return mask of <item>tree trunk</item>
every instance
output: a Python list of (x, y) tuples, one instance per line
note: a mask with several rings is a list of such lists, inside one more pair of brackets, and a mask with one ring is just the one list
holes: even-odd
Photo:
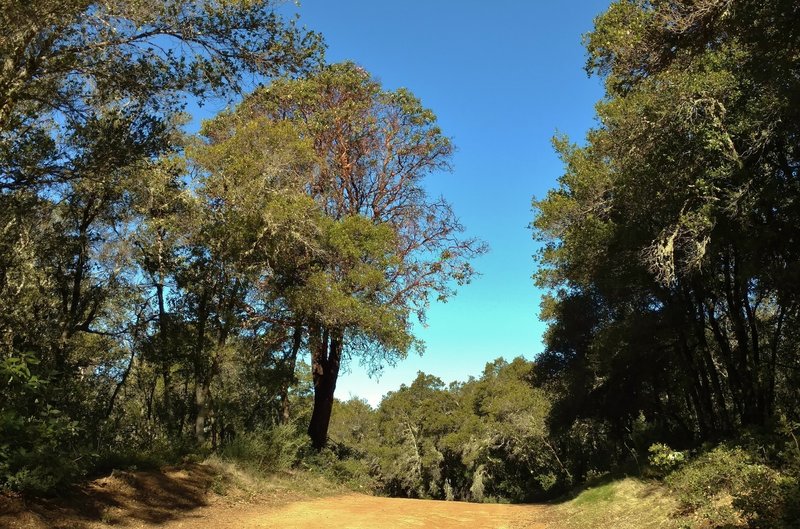
[(197, 340), (195, 345), (194, 360), (195, 394), (195, 421), (194, 434), (199, 445), (205, 443), (205, 423), (208, 412), (207, 404), (209, 386), (206, 382), (205, 369), (203, 355), (205, 351), (205, 344), (206, 340), (205, 333), (208, 314), (208, 293), (204, 291), (201, 297), (198, 311)]
[(287, 357), (284, 360), (286, 367), (286, 374), (285, 379), (280, 388), (281, 410), (281, 424), (288, 424), (290, 421), (290, 415), (289, 390), (294, 378), (297, 357), (302, 343), (302, 335), (303, 329), (302, 322), (298, 322), (295, 326), (293, 336), (292, 345)]
[(163, 419), (166, 425), (166, 428), (169, 433), (174, 433), (173, 407), (171, 397), (171, 379), (170, 375), (171, 363), (171, 354), (168, 350), (166, 315), (164, 299), (164, 284), (160, 282), (156, 284), (159, 316), (158, 319), (159, 331), (158, 329), (159, 343), (159, 360), (163, 385), (162, 405), (163, 409)]
[(161, 374), (163, 382), (163, 391), (162, 400), (164, 419), (168, 432), (174, 432), (173, 425), (174, 425), (170, 386), (171, 386), (170, 374), (172, 355), (168, 348), (168, 333), (164, 291), (164, 279), (166, 275), (165, 265), (163, 256), (164, 252), (164, 228), (159, 228), (157, 232), (157, 244), (158, 268), (155, 280), (158, 308), (159, 357), (161, 366)]
[(340, 366), (342, 347), (342, 332), (338, 330), (324, 330), (318, 325), (311, 325), (309, 331), (309, 336), (312, 360), (312, 370), (314, 386), (314, 403), (312, 415), (308, 430), (313, 446), (316, 450), (321, 450), (327, 445), (327, 435), (331, 417), (334, 400), (334, 394)]
[(208, 316), (207, 303), (207, 291), (202, 295), (200, 312), (203, 317), (199, 326), (198, 336), (200, 345), (198, 349), (197, 366), (200, 367), (199, 379), (196, 385), (195, 398), (197, 412), (195, 426), (195, 433), (198, 444), (203, 444), (206, 439), (205, 431), (207, 420), (215, 414), (212, 406), (211, 389), (212, 383), (220, 372), (220, 356), (225, 346), (235, 318), (233, 313), (239, 288), (239, 281), (234, 281), (229, 298), (225, 304), (221, 304), (220, 318), (219, 314), (216, 319), (218, 331), (216, 343), (210, 363), (206, 371), (201, 370), (204, 363), (201, 355), (205, 334), (205, 327)]
[(205, 430), (210, 408), (209, 406), (210, 390), (209, 384), (204, 381), (196, 384), (195, 395), (196, 414), (195, 423), (195, 437), (198, 444), (201, 445), (205, 443), (206, 437), (206, 432)]

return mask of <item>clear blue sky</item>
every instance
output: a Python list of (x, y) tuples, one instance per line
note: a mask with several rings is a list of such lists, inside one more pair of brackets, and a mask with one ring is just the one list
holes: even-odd
[(418, 371), (434, 374), (447, 382), (480, 375), (486, 362), (500, 356), (510, 359), (521, 354), (531, 360), (542, 349), (541, 338), (545, 326), (537, 319), (541, 294), (532, 283), (534, 244), (527, 226), (531, 220), (531, 197), (542, 197), (563, 171), (549, 141), (556, 131), (567, 133), (575, 140), (582, 140), (587, 129), (594, 125), (594, 104), (602, 95), (600, 83), (583, 72), (585, 56), (580, 37), (592, 27), (592, 19), (606, 9), (610, 0), (583, 0), (568, 2), (536, 0), (410, 0), (390, 2), (378, 0), (305, 0), (296, 8), (304, 25), (325, 35), (328, 62), (351, 60), (363, 66), (389, 88), (407, 87), (438, 115), (443, 132), (452, 138), (457, 147), (453, 173), (432, 175), (427, 184), (432, 195), (443, 194), (451, 203), (470, 234), (487, 241), (492, 251), (474, 263), (481, 275), (446, 304), (433, 304), (428, 315), (428, 328), (418, 328), (418, 335), (427, 343), (424, 356), (411, 355), (395, 367), (387, 366), (378, 380), (371, 379), (355, 360), (337, 385), (337, 397), (361, 396), (374, 405), (386, 393), (412, 381)]
[(427, 328), (419, 328), (418, 335), (427, 343), (424, 356), (412, 355), (394, 367), (387, 366), (378, 380), (373, 379), (354, 361), (337, 385), (337, 397), (361, 396), (376, 405), (382, 395), (412, 381), (418, 371), (434, 374), (447, 382), (480, 375), (486, 362), (499, 356), (532, 358), (542, 349), (541, 338), (545, 326), (537, 319), (540, 294), (532, 283), (534, 244), (527, 226), (531, 219), (531, 197), (544, 195), (563, 170), (549, 142), (555, 131), (565, 132), (578, 141), (593, 124), (594, 104), (603, 95), (598, 80), (588, 78), (582, 68), (586, 58), (580, 36), (592, 28), (592, 19), (607, 8), (609, 0), (583, 0), (568, 2), (529, 0), (478, 1), (474, 0), (406, 0), (398, 3), (373, 0), (304, 0), (298, 9), (304, 25), (323, 34), (328, 45), (327, 61), (353, 60), (380, 79), (386, 88), (407, 87), (438, 115), (443, 130), (457, 145), (453, 172), (431, 176), (427, 185), (432, 194), (443, 194), (451, 203), (470, 233), (488, 242), (492, 251), (474, 264), (482, 275), (461, 290), (449, 303), (431, 305)]

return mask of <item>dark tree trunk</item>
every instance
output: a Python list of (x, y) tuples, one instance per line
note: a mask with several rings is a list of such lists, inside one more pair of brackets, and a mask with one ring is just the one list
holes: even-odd
[(308, 431), (313, 447), (319, 451), (327, 445), (327, 435), (331, 417), (334, 400), (334, 394), (341, 360), (342, 344), (342, 332), (338, 330), (323, 330), (319, 325), (311, 325), (309, 329), (309, 336), (312, 361), (312, 370), (314, 386), (314, 405)]
[(113, 410), (116, 399), (120, 391), (125, 384), (131, 371), (135, 358), (136, 349), (132, 347), (131, 349), (131, 353), (128, 364), (125, 369), (120, 380), (116, 385), (107, 405), (104, 417), (105, 421), (109, 419)]
[(202, 445), (205, 441), (205, 423), (208, 413), (207, 407), (208, 403), (209, 384), (206, 383), (205, 369), (203, 355), (205, 351), (205, 346), (206, 338), (205, 334), (208, 315), (207, 305), (208, 301), (208, 296), (207, 292), (203, 292), (200, 301), (198, 313), (197, 336), (194, 355), (195, 399), (194, 398), (195, 410), (195, 421), (194, 432), (197, 443)]
[(172, 354), (168, 349), (168, 340), (167, 317), (165, 305), (163, 275), (161, 275), (156, 285), (158, 308), (159, 356), (163, 386), (163, 391), (162, 400), (164, 421), (169, 432), (174, 432), (173, 425), (174, 423), (171, 396), (171, 379), (170, 374)]
[(280, 419), (282, 424), (288, 424), (290, 421), (290, 415), (291, 413), (289, 399), (289, 390), (292, 383), (293, 383), (297, 357), (302, 343), (303, 326), (299, 321), (295, 326), (293, 334), (292, 344), (287, 356), (284, 360), (286, 367), (286, 374), (285, 379), (280, 388), (281, 410), (281, 415)]
[(686, 309), (688, 314), (688, 325), (694, 329), (698, 357), (698, 361), (707, 374), (712, 385), (713, 395), (719, 420), (720, 433), (724, 436), (729, 434), (734, 428), (728, 410), (728, 405), (720, 377), (720, 373), (712, 355), (711, 348), (706, 335), (707, 327), (705, 305), (702, 299), (702, 290), (694, 286), (691, 290), (687, 289), (685, 296)]

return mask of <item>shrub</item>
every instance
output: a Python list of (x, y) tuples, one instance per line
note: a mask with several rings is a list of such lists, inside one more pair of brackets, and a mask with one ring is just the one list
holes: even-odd
[(675, 451), (665, 444), (661, 443), (657, 443), (650, 446), (648, 451), (650, 455), (648, 461), (653, 472), (662, 477), (676, 470), (685, 462), (686, 458), (685, 454), (679, 451)]
[(443, 488), (446, 501), (455, 501), (455, 492), (451, 484), (449, 479), (446, 479)]
[(46, 494), (84, 474), (91, 457), (74, 446), (79, 433), (78, 423), (63, 415), (57, 410), (48, 407), (36, 417), (23, 417), (11, 411), (0, 412), (0, 475), (0, 487), (39, 494)]
[(276, 472), (291, 468), (298, 459), (299, 452), (307, 442), (306, 437), (299, 434), (293, 425), (279, 425), (269, 429), (265, 429), (239, 435), (225, 445), (220, 454), (225, 458), (243, 463), (260, 472)]
[(751, 526), (762, 529), (788, 527), (784, 522), (791, 519), (788, 509), (791, 501), (790, 494), (797, 489), (798, 484), (796, 480), (780, 473), (762, 464), (754, 464), (743, 467), (741, 486), (735, 495), (733, 505), (741, 511)]
[(720, 446), (704, 454), (667, 477), (667, 481), (676, 493), (683, 508), (704, 526), (719, 527), (741, 527), (746, 526), (762, 529), (774, 529), (790, 527), (792, 522), (792, 508), (798, 484), (796, 479), (767, 466), (756, 457), (739, 447)]
[(470, 488), (470, 500), (478, 502), (482, 502), (484, 499), (486, 476), (484, 466), (480, 465), (473, 475), (472, 484)]
[(307, 452), (302, 460), (302, 464), (307, 470), (318, 473), (330, 480), (343, 485), (352, 490), (375, 491), (380, 487), (376, 475), (376, 465), (369, 459), (359, 454), (345, 449), (340, 445), (333, 444), (319, 452), (312, 449)]
[(85, 473), (86, 469), (91, 463), (92, 456), (80, 444), (81, 431), (79, 423), (63, 412), (46, 403), (44, 391), (48, 385), (47, 377), (38, 376), (34, 371), (40, 362), (31, 352), (0, 359), (0, 488), (45, 494)]

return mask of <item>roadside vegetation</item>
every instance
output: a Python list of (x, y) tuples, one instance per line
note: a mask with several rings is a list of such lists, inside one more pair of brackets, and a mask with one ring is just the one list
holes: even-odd
[(564, 501), (557, 503), (546, 514), (547, 527), (570, 529), (600, 529), (610, 527), (622, 529), (677, 529), (683, 525), (676, 512), (677, 503), (668, 490), (664, 486), (654, 482), (644, 482), (634, 478), (592, 482)]
[[(355, 63), (324, 64), (322, 37), (282, 17), (271, 0), (222, 2), (142, 0), (102, 2), (4, 2), (0, 22), (9, 32), (0, 38), (4, 64), (0, 77), (0, 409), (0, 486), (41, 494), (126, 460), (147, 458), (174, 461), (185, 455), (227, 452), (249, 457), (289, 427), (305, 429), (314, 451), (326, 446), (337, 378), (344, 358), (357, 358), (374, 367), (401, 358), (421, 346), (410, 331), (412, 318), (423, 319), (430, 298), (445, 300), (474, 275), (469, 260), (485, 250), (483, 243), (467, 236), (445, 199), (428, 197), (422, 182), (429, 174), (448, 169), (453, 146), (437, 125), (435, 114), (408, 90), (388, 90)], [(213, 99), (231, 102), (230, 109), (205, 122), (197, 136), (185, 133), (185, 106)], [(271, 465), (283, 452), (260, 454), (259, 465)], [(246, 95), (243, 89), (256, 83), (264, 85)], [(311, 405), (293, 410), (294, 399)]]
[[(283, 17), (273, 1), (136, 0), (112, 1), (40, 0), (1, 5), (0, 141), (0, 486), (5, 493), (42, 497), (97, 476), (209, 459), (203, 491), (255, 490), (293, 473), (356, 490), (390, 496), (478, 502), (550, 502), (560, 527), (792, 528), (800, 525), (800, 47), (800, 6), (788, 0), (620, 0), (612, 3), (585, 38), (588, 73), (603, 80), (606, 94), (597, 106), (597, 124), (580, 143), (559, 135), (553, 142), (565, 165), (556, 188), (533, 201), (532, 234), (540, 245), (534, 281), (546, 291), (540, 315), (548, 324), (542, 353), (534, 359), (496, 359), (474, 378), (454, 383), (423, 373), (372, 407), (362, 400), (336, 400), (336, 381), (346, 361), (378, 368), (422, 349), (412, 330), (433, 300), (445, 301), (475, 275), (471, 262), (488, 248), (467, 234), (447, 200), (428, 196), (424, 180), (450, 167), (454, 147), (431, 111), (407, 89), (389, 90), (356, 63), (326, 64), (322, 37)], [(213, 98), (231, 103), (196, 134), (186, 133), (186, 104)], [(269, 478), (248, 482), (230, 464)]]

